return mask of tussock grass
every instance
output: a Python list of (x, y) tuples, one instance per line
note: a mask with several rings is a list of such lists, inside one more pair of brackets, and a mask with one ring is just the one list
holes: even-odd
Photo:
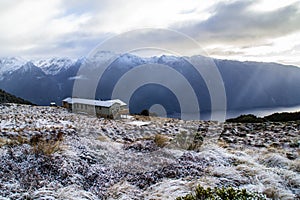
[(0, 138), (0, 147), (4, 146), (7, 142), (7, 140), (3, 138)]
[(264, 165), (268, 167), (272, 167), (272, 168), (276, 167), (281, 168), (288, 168), (290, 161), (286, 158), (280, 155), (272, 153), (267, 153), (269, 154), (263, 155), (263, 156), (259, 158), (259, 162)]
[(191, 151), (199, 151), (203, 143), (203, 138), (201, 135), (201, 133), (196, 132), (181, 131), (180, 133), (176, 135), (175, 139), (171, 142), (171, 146), (175, 148), (183, 149)]
[(170, 138), (161, 134), (156, 134), (154, 140), (154, 141), (157, 146), (162, 148), (163, 147), (164, 147), (169, 143), (170, 139)]
[(39, 136), (33, 136), (30, 140), (30, 145), (31, 145), (33, 149), (33, 153), (36, 154), (50, 155), (61, 150), (61, 143), (63, 140), (63, 136), (61, 132), (60, 132), (55, 136), (57, 137), (53, 137), (50, 139), (44, 139), (43, 137)]
[(37, 154), (48, 155), (48, 156), (53, 154), (61, 150), (60, 143), (61, 145), (61, 141), (46, 141), (42, 140), (37, 143), (32, 145), (33, 149), (32, 149), (34, 154)]
[(290, 169), (296, 172), (300, 173), (300, 160), (296, 160), (293, 162), (292, 163), (290, 167)]
[(102, 135), (100, 135), (97, 137), (97, 141), (98, 140), (102, 142), (106, 142), (110, 141), (110, 138), (106, 136)]
[(29, 144), (32, 148), (32, 153), (37, 154), (50, 155), (61, 150), (61, 144), (63, 140), (63, 135), (60, 131), (59, 133), (52, 135), (50, 139), (46, 138), (41, 135), (36, 135), (32, 136), (29, 140), (27, 137), (20, 136), (9, 138), (0, 138), (0, 147), (5, 145), (13, 147), (16, 146), (25, 144)]
[(5, 145), (12, 146), (20, 145), (24, 144), (28, 144), (28, 139), (26, 137), (18, 136), (14, 138), (0, 138), (0, 147)]

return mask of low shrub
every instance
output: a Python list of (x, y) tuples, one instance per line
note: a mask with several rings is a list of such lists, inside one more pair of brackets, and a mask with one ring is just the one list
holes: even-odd
[(205, 188), (199, 185), (200, 186), (197, 186), (194, 192), (186, 195), (187, 196), (181, 197), (177, 197), (176, 200), (250, 200), (248, 199), (255, 200), (264, 200), (267, 198), (263, 194), (247, 192), (246, 189), (235, 189), (231, 187), (225, 188), (224, 187), (220, 188), (215, 188), (213, 189), (209, 188), (209, 187), (205, 189)]

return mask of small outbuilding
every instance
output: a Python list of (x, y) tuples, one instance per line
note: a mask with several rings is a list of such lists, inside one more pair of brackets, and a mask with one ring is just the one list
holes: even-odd
[(55, 102), (50, 102), (50, 106), (52, 107), (56, 107), (57, 106)]

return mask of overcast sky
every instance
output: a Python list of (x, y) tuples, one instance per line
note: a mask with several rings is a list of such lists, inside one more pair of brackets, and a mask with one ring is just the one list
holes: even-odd
[[(0, 0), (0, 57), (9, 56), (20, 56), (28, 59), (42, 57), (69, 57), (73, 58), (85, 56), (100, 43), (107, 39), (124, 32), (142, 28), (164, 28), (174, 30), (187, 35), (196, 40), (209, 55), (217, 58), (261, 61), (300, 65), (300, 0), (254, 0), (250, 1), (244, 0), (239, 1), (223, 0), (208, 1), (190, 0), (71, 0)], [(160, 42), (183, 48), (187, 55), (197, 54), (198, 50), (182, 44), (183, 41), (172, 38), (163, 37)], [(145, 39), (153, 40), (149, 34)]]

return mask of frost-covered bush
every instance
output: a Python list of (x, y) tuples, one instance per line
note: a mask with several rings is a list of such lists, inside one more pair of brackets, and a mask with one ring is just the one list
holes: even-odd
[(263, 195), (258, 193), (252, 193), (245, 190), (247, 189), (235, 189), (231, 187), (225, 188), (224, 187), (220, 188), (216, 188), (212, 189), (208, 187), (209, 188), (205, 188), (199, 185), (200, 186), (197, 186), (194, 192), (187, 195), (183, 197), (177, 197), (176, 200), (249, 200), (263, 200), (267, 198)]

